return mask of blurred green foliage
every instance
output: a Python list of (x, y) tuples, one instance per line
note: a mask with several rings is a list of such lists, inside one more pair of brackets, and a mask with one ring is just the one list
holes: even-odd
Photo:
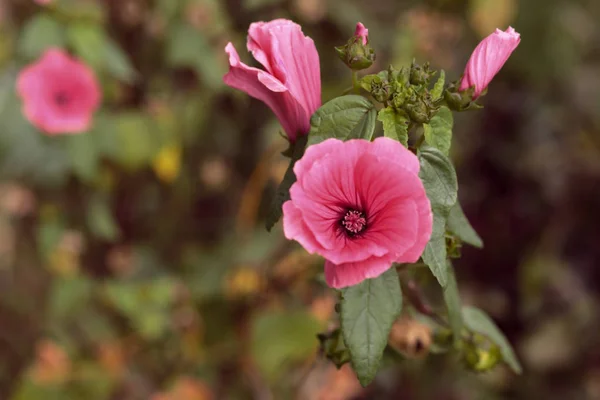
[[(600, 27), (600, 6), (596, 0), (442, 0), (369, 2), (338, 0), (56, 0), (45, 7), (28, 0), (0, 1), (0, 314), (0, 399), (196, 400), (201, 399), (501, 398), (600, 399), (598, 285), (600, 281), (597, 219), (600, 194)], [(221, 82), (228, 65), (223, 49), (229, 40), (242, 50), (250, 22), (281, 17), (295, 19), (314, 40), (320, 53), (324, 101), (345, 91), (351, 78), (332, 48), (345, 43), (359, 20), (367, 26), (377, 59), (372, 71), (410, 64), (413, 58), (445, 70), (447, 82), (457, 79), (472, 47), (491, 30), (511, 24), (522, 34), (522, 44), (490, 87), (482, 113), (456, 118), (451, 156), (458, 166), (461, 203), (486, 244), (485, 250), (464, 249), (464, 258), (455, 263), (463, 302), (487, 309), (516, 346), (525, 371), (522, 377), (512, 376), (505, 367), (488, 374), (467, 373), (461, 361), (433, 354), (425, 361), (406, 360), (392, 351), (386, 352), (385, 368), (373, 385), (364, 391), (346, 366), (338, 370), (319, 353), (316, 333), (335, 329), (337, 296), (323, 284), (321, 262), (285, 240), (279, 227), (266, 234), (263, 219), (287, 165), (278, 152), (286, 149), (276, 121), (264, 105), (228, 88)], [(90, 131), (82, 135), (50, 137), (41, 134), (23, 117), (14, 86), (18, 71), (52, 46), (64, 47), (90, 65), (100, 78), (104, 100)], [(426, 288), (435, 278), (423, 273), (418, 282)], [(239, 51), (248, 64), (251, 57)]]

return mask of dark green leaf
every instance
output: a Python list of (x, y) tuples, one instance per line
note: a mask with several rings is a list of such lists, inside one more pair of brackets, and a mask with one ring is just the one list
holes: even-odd
[(431, 91), (431, 95), (433, 100), (435, 101), (441, 98), (442, 97), (445, 81), (445, 71), (441, 69), (440, 74), (440, 75), (433, 88)]
[(92, 199), (88, 207), (87, 214), (87, 219), (90, 230), (98, 237), (109, 241), (113, 241), (119, 237), (120, 233), (119, 228), (114, 219), (111, 208), (106, 199), (99, 196), (92, 197)]
[(486, 336), (493, 342), (500, 347), (500, 349), (503, 359), (515, 373), (520, 374), (522, 373), (522, 368), (510, 344), (504, 335), (489, 316), (484, 312), (477, 308), (465, 306), (462, 311), (465, 325), (471, 330)]
[(100, 69), (104, 66), (105, 36), (106, 34), (100, 26), (87, 23), (81, 21), (77, 21), (68, 26), (67, 33), (69, 41), (73, 47), (78, 56), (93, 67)]
[(128, 56), (118, 44), (111, 39), (107, 37), (105, 41), (105, 69), (116, 78), (126, 82), (131, 82), (135, 80), (137, 76), (137, 72), (129, 60)]
[(317, 334), (322, 327), (320, 323), (310, 313), (299, 311), (294, 312), (272, 312), (259, 315), (252, 321), (251, 334), (251, 353), (262, 373), (271, 381), (276, 380), (282, 372), (282, 368), (289, 362), (304, 360), (318, 345)]
[(69, 40), (79, 57), (80, 57), (97, 70), (105, 71), (110, 74), (119, 79), (129, 82), (134, 80), (136, 76), (136, 72), (124, 52), (106, 33), (100, 25), (81, 22), (75, 22), (69, 26), (67, 32)]
[(453, 119), (452, 111), (446, 107), (441, 107), (440, 109), (427, 125), (423, 123), (425, 139), (428, 144), (438, 149), (447, 156), (451, 146), (452, 135)]
[(370, 140), (374, 132), (377, 112), (373, 104), (367, 99), (361, 96), (355, 95), (345, 95), (347, 96), (338, 97), (326, 103), (315, 112), (311, 119), (311, 128), (309, 134), (308, 145), (316, 144), (330, 138), (335, 138), (343, 140), (355, 139), (360, 138)]
[(92, 136), (88, 133), (77, 135), (69, 135), (65, 137), (67, 150), (73, 171), (78, 177), (84, 181), (89, 182), (95, 178), (97, 170), (99, 158), (98, 151)]
[(222, 76), (225, 66), (219, 64), (220, 58), (215, 55), (213, 49), (204, 33), (187, 24), (180, 23), (171, 29), (167, 38), (168, 42), (167, 50), (167, 60), (170, 65), (177, 67), (188, 67), (194, 69), (202, 79), (203, 83), (209, 87), (215, 89), (223, 85), (222, 80)]
[(423, 261), (427, 265), (442, 287), (446, 287), (448, 280), (448, 273), (446, 261), (446, 245), (444, 237), (433, 237), (433, 234), (432, 237), (426, 246), (422, 255)]
[(453, 337), (455, 345), (460, 341), (463, 327), (463, 320), (461, 308), (461, 301), (453, 267), (450, 260), (447, 260), (447, 273), (448, 281), (447, 285), (443, 290), (443, 295), (447, 309), (449, 322), (453, 333)]
[(383, 123), (384, 136), (391, 138), (400, 142), (406, 147), (408, 144), (408, 119), (404, 116), (395, 112), (395, 110), (391, 107), (386, 107), (388, 108), (381, 109), (378, 114), (378, 120)]
[(432, 206), (432, 208), (439, 208), (446, 212), (446, 217), (457, 200), (458, 183), (455, 170), (450, 160), (442, 153), (438, 149), (427, 146), (422, 146), (419, 152), (419, 157), (421, 165), (421, 169), (419, 175), (423, 183)]
[(401, 311), (402, 305), (402, 294), (396, 269), (392, 268), (377, 278), (368, 279), (357, 285), (342, 290), (341, 313), (341, 325), (344, 341), (351, 354), (353, 368), (357, 375), (361, 385), (366, 386), (373, 380), (377, 373), (383, 352), (386, 346), (390, 329), (394, 321)]
[(432, 236), (423, 253), (423, 261), (427, 264), (442, 286), (445, 287), (448, 281), (446, 259), (445, 232), (446, 220), (451, 209), (457, 201), (458, 184), (455, 170), (450, 160), (440, 150), (424, 145), (419, 152), (421, 167), (419, 175), (422, 181), (431, 204), (434, 219)]
[(24, 27), (18, 43), (18, 49), (20, 54), (28, 58), (37, 58), (46, 50), (51, 47), (64, 47), (65, 43), (65, 33), (62, 25), (50, 16), (45, 14), (38, 14), (27, 21)]
[(296, 141), (293, 145), (292, 156), (287, 170), (282, 181), (276, 191), (275, 196), (271, 205), (270, 211), (266, 219), (266, 227), (269, 232), (274, 225), (278, 222), (282, 215), (282, 207), (285, 202), (290, 199), (289, 191), (296, 179), (293, 168), (297, 160), (303, 157), (308, 137), (304, 135), (298, 137)]
[(478, 248), (483, 248), (483, 244), (482, 240), (473, 228), (464, 214), (464, 213), (458, 201), (450, 211), (447, 222), (447, 228), (464, 242)]

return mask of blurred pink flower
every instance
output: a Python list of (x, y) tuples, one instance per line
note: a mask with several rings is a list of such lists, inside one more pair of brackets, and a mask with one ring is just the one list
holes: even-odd
[(358, 22), (356, 26), (355, 35), (357, 37), (361, 37), (362, 39), (362, 44), (365, 45), (368, 43), (368, 29), (360, 22)]
[(283, 225), (286, 238), (296, 240), (310, 253), (317, 253), (325, 258), (325, 278), (330, 287), (341, 288), (357, 284), (366, 279), (377, 277), (389, 269), (393, 262), (416, 262), (421, 255), (431, 235), (432, 229), (432, 211), (422, 183), (418, 176), (420, 166), (417, 157), (398, 142), (388, 138), (381, 137), (372, 142), (364, 140), (352, 140), (344, 142), (336, 139), (330, 139), (307, 148), (305, 155), (295, 164), (294, 171), (298, 180), (290, 189), (291, 200), (283, 204)]
[(279, 19), (268, 22), (258, 22), (250, 25), (247, 48), (264, 67), (266, 71), (251, 67), (241, 62), (237, 52), (232, 44), (228, 43), (225, 50), (229, 56), (230, 70), (224, 77), (224, 82), (231, 87), (244, 91), (249, 95), (262, 101), (275, 113), (291, 142), (295, 141), (297, 136), (307, 134), (310, 128), (310, 117), (321, 104), (321, 90), (319, 57), (313, 40), (303, 34), (300, 26), (288, 20)]
[(46, 5), (51, 3), (55, 0), (34, 0), (35, 3), (42, 5)]
[(93, 114), (100, 104), (101, 94), (95, 75), (89, 67), (73, 58), (61, 49), (48, 49), (39, 60), (26, 67), (20, 72), (17, 82), (17, 92), (23, 100), (23, 111), (28, 120), (34, 125), (46, 133), (51, 134), (79, 133), (88, 130), (91, 124)]
[(461, 91), (465, 90), (475, 85), (474, 99), (479, 97), (494, 77), (500, 70), (520, 42), (520, 34), (515, 31), (511, 26), (505, 32), (498, 29), (480, 42), (473, 52), (466, 66), (460, 86)]

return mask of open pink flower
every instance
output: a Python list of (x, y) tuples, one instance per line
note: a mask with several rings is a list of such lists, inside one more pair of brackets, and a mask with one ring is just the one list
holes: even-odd
[(358, 22), (356, 26), (355, 32), (355, 36), (358, 37), (362, 38), (362, 44), (365, 45), (368, 43), (368, 29), (360, 22)]
[(321, 104), (321, 91), (319, 58), (314, 42), (303, 34), (300, 26), (288, 20), (279, 19), (268, 22), (258, 22), (250, 25), (247, 48), (264, 67), (266, 71), (251, 67), (241, 62), (237, 52), (232, 44), (228, 43), (225, 50), (229, 56), (230, 70), (224, 77), (224, 82), (231, 87), (244, 91), (249, 95), (262, 101), (275, 113), (290, 140), (294, 142), (297, 136), (307, 134), (310, 128), (310, 118)]
[(478, 97), (485, 90), (494, 77), (501, 69), (520, 42), (520, 34), (515, 31), (511, 26), (505, 32), (498, 29), (480, 42), (473, 52), (466, 66), (460, 87), (461, 92), (475, 85), (474, 99)]
[(326, 281), (331, 287), (340, 288), (354, 285), (368, 278), (377, 277), (389, 269), (393, 262), (408, 263), (418, 261), (431, 235), (432, 229), (432, 214), (430, 204), (418, 174), (420, 166), (417, 157), (398, 142), (388, 138), (381, 137), (372, 142), (364, 140), (350, 140), (345, 142), (335, 139), (330, 139), (307, 148), (305, 155), (295, 164), (294, 171), (298, 181), (292, 185), (290, 192), (291, 199), (283, 205), (283, 225), (286, 238), (298, 241), (308, 252), (320, 254), (326, 259), (325, 268)]
[(92, 70), (84, 64), (76, 60), (60, 49), (51, 49), (46, 51), (39, 60), (23, 69), (18, 76), (17, 85), (17, 92), (23, 100), (23, 111), (28, 120), (35, 126), (49, 134), (78, 133), (88, 130), (91, 124), (93, 114), (100, 104), (101, 94), (96, 78)]

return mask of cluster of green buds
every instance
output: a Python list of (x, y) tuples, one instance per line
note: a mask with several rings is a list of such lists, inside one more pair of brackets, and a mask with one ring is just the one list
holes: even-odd
[(437, 72), (431, 70), (428, 63), (421, 65), (413, 62), (409, 69), (404, 67), (397, 71), (392, 65), (387, 70), (376, 74), (364, 76), (361, 80), (361, 87), (372, 95), (375, 100), (393, 107), (397, 113), (403, 114), (411, 120), (418, 123), (428, 123), (439, 109), (443, 100), (439, 94), (429, 89), (432, 79)]

